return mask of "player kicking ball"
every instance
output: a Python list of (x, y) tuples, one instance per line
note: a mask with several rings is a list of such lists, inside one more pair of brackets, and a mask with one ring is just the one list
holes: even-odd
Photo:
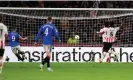
[(53, 38), (55, 35), (60, 42), (60, 36), (59, 38), (58, 32), (54, 24), (52, 24), (52, 17), (48, 17), (47, 19), (47, 23), (42, 25), (36, 37), (34, 45), (37, 46), (37, 43), (41, 35), (43, 39), (41, 40), (43, 40), (42, 44), (43, 44), (44, 51), (46, 52), (46, 57), (43, 59), (41, 65), (40, 63), (41, 72), (43, 69), (43, 67), (46, 62), (47, 64), (47, 70), (49, 71), (53, 71), (50, 67), (50, 62), (51, 54), (51, 50), (53, 43)]
[(0, 75), (2, 73), (3, 65), (3, 57), (5, 49), (5, 37), (7, 37), (8, 33), (7, 29), (7, 25), (6, 27), (2, 22), (2, 15), (0, 15)]
[(106, 57), (107, 62), (110, 62), (111, 58), (109, 55), (109, 50), (111, 49), (112, 45), (116, 40), (116, 33), (119, 29), (119, 27), (114, 27), (114, 23), (112, 22), (105, 22), (104, 26), (105, 24), (104, 28), (101, 29), (100, 32), (96, 32), (98, 33), (101, 38), (102, 36), (103, 44), (103, 50), (102, 48), (103, 52), (102, 50), (103, 54), (102, 52), (102, 58), (99, 59), (100, 64), (102, 61), (103, 63), (103, 61)]
[(21, 49), (20, 45), (19, 40), (27, 40), (27, 37), (23, 38), (17, 33), (15, 28), (12, 28), (12, 30), (8, 35), (9, 43), (11, 47), (12, 51), (18, 59), (20, 61), (24, 61), (25, 57), (26, 58), (24, 53)]
[[(109, 50), (110, 56), (109, 57), (114, 59), (114, 61), (119, 62), (120, 60), (120, 54), (116, 52), (114, 48), (112, 48)], [(110, 61), (109, 60), (109, 62), (110, 62)]]

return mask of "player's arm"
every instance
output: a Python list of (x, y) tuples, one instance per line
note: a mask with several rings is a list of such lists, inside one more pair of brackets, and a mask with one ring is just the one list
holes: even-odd
[(22, 40), (27, 40), (29, 38), (26, 37), (24, 38), (19, 35), (19, 39)]
[(39, 29), (41, 30), (39, 30), (35, 40), (35, 42), (38, 42), (39, 39), (42, 34), (42, 28)]
[(8, 37), (8, 31), (7, 26), (3, 24), (5, 27), (4, 31), (5, 29), (5, 39), (9, 38)]
[(123, 22), (121, 20), (120, 24), (121, 25), (115, 28), (117, 31), (121, 29), (123, 26)]
[(54, 27), (53, 29), (54, 35), (59, 41), (61, 41), (60, 38), (59, 34), (55, 26)]
[(103, 37), (101, 36), (105, 33), (103, 28), (102, 30), (101, 28), (100, 32), (97, 32), (98, 35), (99, 33), (99, 37)]
[(39, 39), (42, 34), (42, 28), (41, 26), (40, 30), (39, 30), (37, 35), (35, 41), (34, 45), (36, 46)]

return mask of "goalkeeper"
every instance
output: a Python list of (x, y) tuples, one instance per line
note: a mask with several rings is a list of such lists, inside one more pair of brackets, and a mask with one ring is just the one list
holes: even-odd
[(41, 72), (43, 70), (43, 66), (46, 62), (47, 63), (47, 67), (48, 71), (53, 71), (50, 67), (50, 60), (51, 54), (51, 50), (53, 43), (53, 38), (55, 35), (60, 42), (60, 36), (59, 38), (58, 32), (54, 24), (52, 24), (52, 17), (48, 17), (47, 19), (47, 23), (42, 25), (39, 31), (35, 40), (35, 41), (34, 45), (37, 46), (37, 43), (41, 35), (43, 38), (43, 44), (42, 42), (43, 46), (43, 47), (47, 55), (46, 56), (44, 60), (43, 58), (41, 65), (40, 63)]

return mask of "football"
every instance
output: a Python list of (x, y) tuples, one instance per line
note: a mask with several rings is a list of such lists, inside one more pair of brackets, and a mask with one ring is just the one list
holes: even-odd
[(78, 39), (76, 40), (80, 39), (79, 35), (75, 35), (75, 39)]

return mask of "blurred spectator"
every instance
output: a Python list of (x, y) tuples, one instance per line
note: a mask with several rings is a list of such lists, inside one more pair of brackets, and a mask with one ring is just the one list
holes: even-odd
[[(67, 7), (72, 8), (91, 8), (93, 7), (94, 9), (94, 6), (97, 6), (97, 7), (102, 8), (133, 8), (133, 1), (40, 1), (41, 0), (37, 1), (0, 1), (0, 5), (1, 3), (0, 7), (42, 7), (40, 8), (46, 7), (46, 8), (50, 7), (55, 8), (53, 7), (58, 8), (69, 8)], [(97, 5), (97, 3), (95, 2), (98, 2), (98, 6)]]
[(43, 8), (44, 6), (44, 2), (42, 1), (38, 1), (38, 7)]
[[(5, 22), (10, 29), (13, 26), (17, 27), (19, 33), (23, 36), (28, 36), (29, 38), (29, 42), (26, 43), (28, 44), (32, 44), (34, 41), (36, 35), (35, 35), (41, 25), (46, 22), (46, 19), (42, 17), (51, 16), (55, 17), (54, 23), (56, 24), (58, 30), (61, 37), (62, 43), (77, 43), (72, 35), (75, 35), (71, 32), (73, 32), (81, 37), (79, 43), (86, 44), (92, 44), (90, 43), (97, 44), (101, 44), (102, 41), (101, 40), (96, 33), (96, 32), (100, 30), (103, 26), (104, 21), (109, 20), (108, 18), (96, 19), (95, 18), (95, 17), (100, 16), (109, 16), (126, 13), (123, 11), (118, 12), (110, 11), (67, 11), (45, 11), (41, 10), (35, 11), (31, 10), (27, 11), (17, 10), (19, 11), (11, 11), (11, 13), (22, 15), (22, 14), (28, 16), (26, 17), (18, 16), (4, 15), (4, 24)], [(105, 1), (101, 1), (100, 4), (92, 1), (84, 1), (86, 2), (80, 1), (71, 1), (73, 2), (67, 1), (57, 1), (59, 2), (53, 1), (54, 2), (46, 1), (37, 1), (29, 2), (31, 1), (24, 2), (26, 1), (22, 1), (10, 2), (12, 1), (5, 2), (1, 1), (0, 3), (1, 4), (0, 6), (9, 7), (42, 7), (40, 8), (46, 7), (44, 8), (51, 7), (57, 7), (62, 8), (64, 7), (69, 8), (67, 7), (72, 8), (77, 7), (75, 8), (84, 7), (100, 7), (104, 8), (106, 7), (108, 8), (119, 7), (123, 8), (122, 7), (126, 8), (127, 7), (132, 8), (133, 6), (132, 2), (128, 1), (124, 3), (124, 0), (123, 2), (117, 1), (111, 1), (109, 2)], [(117, 37), (120, 42), (118, 45), (123, 44), (128, 44), (132, 45), (133, 43), (133, 18), (132, 20), (133, 16), (131, 15), (127, 16), (125, 16), (110, 18), (111, 21), (112, 19), (115, 23), (115, 26), (120, 26), (123, 24), (122, 28), (121, 29), (117, 34), (118, 34)], [(90, 19), (90, 17), (92, 18), (94, 19)], [(81, 19), (84, 18), (86, 19)]]

